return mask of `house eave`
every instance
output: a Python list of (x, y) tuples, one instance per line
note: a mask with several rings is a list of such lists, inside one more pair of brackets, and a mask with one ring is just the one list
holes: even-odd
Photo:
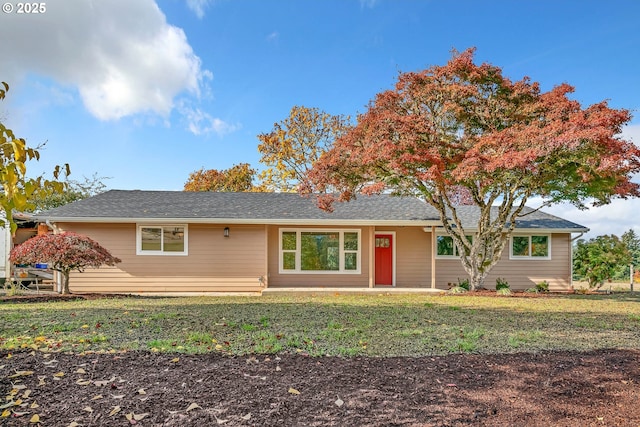
[(438, 220), (374, 220), (352, 219), (300, 219), (272, 218), (250, 219), (226, 218), (178, 218), (174, 217), (158, 218), (139, 217), (133, 218), (111, 217), (48, 217), (46, 218), (38, 218), (43, 221), (47, 220), (51, 222), (72, 223), (119, 223), (174, 224), (180, 223), (197, 224), (225, 224), (248, 225), (325, 225), (374, 226), (413, 226), (426, 227), (437, 226), (442, 223)]

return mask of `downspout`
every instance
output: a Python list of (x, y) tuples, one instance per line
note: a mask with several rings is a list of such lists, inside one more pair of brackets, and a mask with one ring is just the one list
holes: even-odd
[(437, 248), (436, 243), (436, 231), (435, 226), (432, 226), (431, 229), (431, 271), (431, 288), (434, 289), (436, 288), (436, 252)]
[[(53, 275), (54, 273), (54, 281), (57, 293), (61, 293), (62, 291), (62, 285), (60, 273), (54, 270)], [(45, 222), (48, 227), (53, 230), (54, 234), (58, 234), (60, 233), (60, 229), (53, 223), (48, 219)]]
[(573, 266), (573, 242), (581, 237), (587, 232), (589, 231), (588, 229), (586, 232), (582, 232), (578, 235), (575, 237), (570, 239), (570, 279), (569, 284), (570, 282), (570, 288), (573, 292), (574, 289), (573, 278), (574, 267)]
[(59, 234), (60, 231), (58, 227), (53, 223), (49, 220), (47, 219), (45, 222), (48, 227), (54, 231), (54, 234)]

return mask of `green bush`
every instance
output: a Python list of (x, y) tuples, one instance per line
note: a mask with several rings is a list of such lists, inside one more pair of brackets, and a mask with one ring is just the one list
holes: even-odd
[(510, 288), (508, 281), (502, 278), (497, 278), (496, 281), (496, 291), (501, 291), (499, 290), (505, 289), (509, 290)]
[(512, 292), (508, 287), (503, 287), (501, 288), (496, 290), (496, 294), (498, 295), (505, 296), (509, 296), (513, 293)]
[(544, 293), (549, 292), (549, 284), (545, 279), (544, 281), (537, 283), (535, 287), (537, 291), (537, 292)]
[(530, 293), (537, 293), (540, 291), (536, 288), (538, 287), (533, 287), (525, 289), (525, 292)]
[(457, 287), (463, 288), (468, 291), (470, 290), (470, 288), (469, 279), (466, 279), (462, 280), (458, 278), (458, 283)]
[(448, 290), (448, 293), (453, 294), (459, 294), (468, 292), (468, 289), (461, 286), (455, 286)]

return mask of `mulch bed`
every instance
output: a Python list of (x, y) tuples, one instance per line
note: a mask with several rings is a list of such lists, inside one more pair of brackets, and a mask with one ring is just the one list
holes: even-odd
[(18, 413), (0, 419), (0, 426), (123, 426), (135, 424), (141, 426), (388, 426), (640, 426), (640, 350), (605, 350), (582, 353), (574, 352), (492, 355), (458, 355), (412, 358), (342, 358), (334, 357), (316, 358), (300, 355), (229, 357), (216, 354), (188, 355), (136, 352), (77, 355), (20, 351), (15, 353), (0, 352), (0, 393), (22, 401), (7, 410)]

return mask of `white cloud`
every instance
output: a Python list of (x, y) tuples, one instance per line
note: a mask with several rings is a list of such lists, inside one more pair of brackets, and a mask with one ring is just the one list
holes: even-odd
[(199, 97), (209, 72), (202, 69), (201, 61), (194, 53), (182, 29), (169, 25), (164, 15), (153, 0), (112, 0), (106, 1), (66, 0), (49, 5), (45, 14), (25, 16), (13, 14), (4, 16), (0, 32), (0, 39), (12, 42), (0, 44), (0, 57), (5, 58), (3, 62), (3, 78), (11, 82), (18, 81), (29, 73), (48, 77), (62, 84), (76, 87), (85, 106), (91, 114), (101, 120), (112, 120), (141, 113), (151, 113), (167, 117), (173, 107), (173, 98), (185, 91)]
[(213, 117), (208, 113), (190, 105), (184, 100), (179, 103), (179, 111), (186, 121), (186, 128), (195, 135), (206, 135), (212, 133), (214, 133), (220, 136), (233, 132), (240, 129), (240, 125), (227, 123), (221, 119)]
[(205, 10), (210, 3), (212, 3), (212, 0), (187, 0), (187, 4), (188, 8), (192, 10), (200, 20), (201, 19), (203, 18), (205, 13)]

